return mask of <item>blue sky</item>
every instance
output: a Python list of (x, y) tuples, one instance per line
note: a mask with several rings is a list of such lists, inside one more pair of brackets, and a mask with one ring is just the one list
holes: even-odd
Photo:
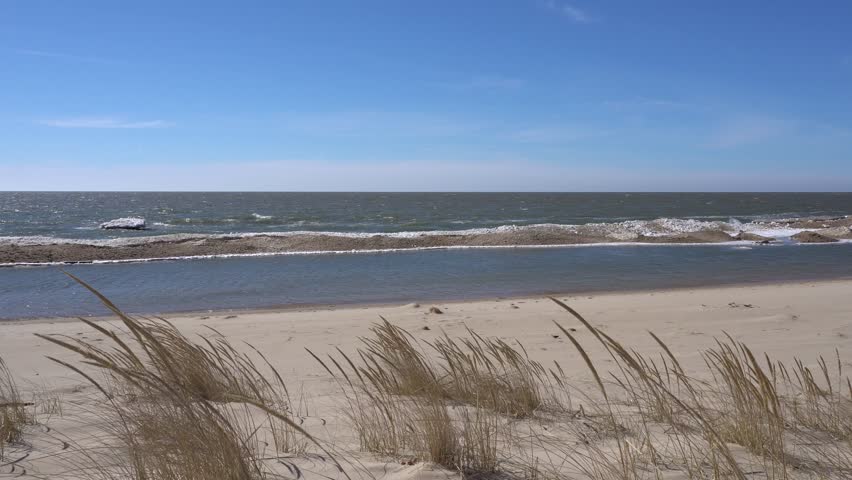
[(0, 190), (484, 190), (611, 191), (852, 190), (852, 2), (602, 1), (557, 0), (423, 1), (74, 1), (0, 0)]

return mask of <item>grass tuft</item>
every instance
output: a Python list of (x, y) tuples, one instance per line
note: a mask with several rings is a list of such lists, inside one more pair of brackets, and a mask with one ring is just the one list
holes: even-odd
[[(91, 455), (93, 462), (86, 471), (95, 472), (102, 478), (122, 478), (170, 480), (209, 479), (257, 480), (273, 477), (263, 455), (263, 434), (274, 438), (277, 432), (287, 432), (289, 444), (294, 445), (293, 435), (298, 434), (328, 453), (323, 446), (292, 419), (289, 395), (280, 375), (262, 355), (263, 363), (256, 363), (248, 354), (242, 353), (216, 331), (214, 337), (202, 337), (198, 343), (192, 342), (167, 321), (160, 319), (137, 319), (125, 314), (101, 294), (81, 280), (71, 277), (95, 294), (121, 321), (124, 331), (115, 331), (90, 321), (83, 321), (110, 341), (104, 346), (63, 336), (37, 335), (80, 356), (84, 366), (77, 366), (57, 358), (49, 358), (79, 374), (100, 390), (106, 398), (105, 409), (108, 431), (123, 447), (123, 453), (108, 457)], [(98, 380), (88, 370), (92, 368), (103, 378)]]
[(4, 457), (6, 445), (18, 443), (22, 440), (24, 428), (31, 420), (26, 407), (31, 404), (23, 401), (14, 378), (5, 361), (0, 356), (0, 460)]
[[(649, 331), (656, 347), (653, 353), (637, 351), (592, 324), (570, 306), (554, 299), (558, 306), (582, 324), (591, 337), (556, 324), (580, 357), (592, 380), (582, 388), (570, 385), (560, 364), (549, 370), (531, 358), (521, 343), (486, 336), (469, 329), (460, 338), (444, 334), (424, 340), (382, 318), (356, 352), (320, 356), (307, 351), (342, 387), (347, 415), (362, 450), (402, 460), (406, 465), (424, 460), (466, 476), (484, 475), (509, 480), (654, 480), (839, 479), (852, 478), (852, 385), (838, 351), (830, 362), (821, 356), (813, 366), (796, 358), (788, 367), (726, 334), (702, 354), (704, 371), (688, 372), (662, 338)], [(317, 447), (349, 478), (324, 445), (300, 426), (309, 413), (303, 396), (294, 403), (279, 371), (252, 345), (235, 345), (215, 330), (190, 339), (165, 319), (129, 317), (90, 286), (73, 277), (97, 296), (121, 321), (117, 326), (82, 320), (102, 337), (92, 340), (53, 335), (38, 335), (82, 360), (74, 364), (65, 357), (48, 358), (84, 377), (104, 398), (95, 411), (108, 436), (104, 444), (121, 447), (78, 452), (90, 462), (73, 470), (77, 478), (192, 480), (208, 479), (259, 480), (282, 478), (275, 467), (287, 464), (284, 454), (303, 454)], [(54, 393), (33, 394), (35, 404), (25, 403), (6, 364), (0, 358), (0, 457), (6, 445), (22, 442), (25, 425), (37, 414), (64, 416), (61, 397)], [(572, 396), (583, 397), (578, 410), (572, 408)]]

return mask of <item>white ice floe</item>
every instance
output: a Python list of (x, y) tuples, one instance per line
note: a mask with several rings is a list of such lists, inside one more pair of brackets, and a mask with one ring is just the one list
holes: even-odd
[(144, 218), (132, 217), (125, 217), (108, 221), (100, 224), (100, 229), (118, 229), (141, 230), (146, 228), (146, 223)]

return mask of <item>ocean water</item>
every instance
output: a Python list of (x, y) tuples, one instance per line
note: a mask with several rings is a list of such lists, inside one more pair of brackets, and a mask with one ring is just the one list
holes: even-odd
[[(64, 269), (92, 283), (129, 312), (146, 313), (360, 303), (399, 303), (524, 295), (665, 288), (741, 283), (852, 278), (852, 243), (801, 245), (782, 242), (776, 245), (611, 245), (529, 248), (435, 250), (173, 260), (150, 262), (0, 268), (0, 319), (106, 314), (104, 308), (87, 292), (61, 273)], [(748, 224), (757, 232), (773, 219), (839, 217), (852, 214), (852, 194), (770, 193), (657, 194), (649, 193), (78, 193), (0, 193), (0, 248), (16, 248), (16, 243), (110, 242), (144, 240), (177, 234), (211, 235), (304, 232), (322, 232), (344, 235), (401, 235), (500, 229), (546, 224), (561, 226), (599, 224), (615, 233), (653, 227), (674, 230), (721, 223), (737, 230)], [(99, 223), (127, 216), (145, 217), (150, 229), (141, 231), (99, 230)], [(782, 229), (775, 235), (790, 235)]]
[[(460, 230), (544, 224), (575, 225), (657, 219), (734, 220), (743, 222), (798, 217), (852, 215), (852, 193), (479, 193), (199, 193), (19, 192), (0, 192), (0, 237), (38, 236), (74, 239), (104, 239), (184, 233), (203, 234), (310, 231), (315, 232), (412, 232)], [(123, 217), (143, 217), (150, 228), (142, 231), (100, 230), (100, 223)]]

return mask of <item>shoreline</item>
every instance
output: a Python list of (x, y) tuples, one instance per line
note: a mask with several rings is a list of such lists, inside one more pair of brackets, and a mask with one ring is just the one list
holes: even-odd
[(308, 250), (278, 251), (247, 253), (204, 254), (166, 257), (151, 257), (85, 260), (72, 260), (41, 262), (0, 263), (0, 268), (29, 267), (44, 267), (70, 265), (100, 265), (179, 261), (192, 261), (239, 258), (275, 257), (284, 256), (356, 255), (432, 251), (460, 250), (521, 249), (620, 247), (747, 247), (755, 246), (808, 245), (817, 246), (852, 244), (852, 238), (836, 238), (830, 242), (785, 242), (775, 241), (768, 243), (752, 240), (738, 240), (733, 238), (729, 240), (711, 241), (679, 241), (663, 237), (663, 241), (650, 242), (642, 241), (622, 241), (583, 243), (546, 244), (490, 245), (460, 245), (349, 250), (326, 250), (314, 251)]
[[(846, 216), (828, 219), (793, 219), (781, 221), (746, 223), (662, 218), (650, 221), (633, 220), (614, 223), (572, 225), (544, 224), (520, 226), (512, 225), (466, 230), (383, 233), (331, 232), (260, 232), (235, 234), (174, 234), (106, 239), (67, 239), (47, 237), (0, 237), (0, 266), (26, 266), (89, 263), (109, 263), (259, 256), (358, 253), (475, 248), (517, 248), (615, 245), (696, 245), (711, 244), (734, 245), (796, 240), (802, 243), (852, 241), (852, 217)], [(805, 232), (811, 232), (803, 239), (795, 236)]]
[[(344, 250), (302, 251), (292, 251), (195, 255), (164, 257), (136, 258), (101, 260), (63, 261), (26, 263), (0, 263), (0, 268), (21, 267), (34, 267), (72, 265), (99, 265), (175, 261), (190, 261), (237, 258), (274, 257), (280, 256), (349, 255), (377, 254), (428, 251), (459, 250), (520, 249), (616, 247), (633, 246), (637, 247), (672, 246), (749, 246), (757, 243), (753, 241), (734, 240), (726, 242), (698, 242), (694, 243), (662, 242), (611, 242), (589, 243), (509, 245), (468, 245), (399, 248), (379, 249)], [(830, 244), (850, 243), (852, 240), (843, 239)]]
[[(761, 281), (718, 284), (664, 288), (647, 288), (608, 290), (594, 290), (568, 293), (564, 292), (544, 292), (536, 294), (478, 297), (459, 299), (430, 299), (426, 298), (410, 301), (324, 304), (326, 303), (270, 306), (271, 307), (179, 311), (165, 312), (127, 313), (135, 317), (160, 317), (168, 320), (192, 318), (202, 320), (213, 318), (226, 318), (232, 316), (258, 316), (292, 314), (320, 314), (332, 312), (338, 312), (404, 308), (418, 305), (427, 309), (433, 305), (452, 306), (496, 302), (541, 301), (549, 297), (564, 298), (604, 298), (611, 297), (676, 294), (685, 292), (696, 293), (741, 289), (745, 287), (754, 288), (792, 287), (806, 288), (832, 286), (838, 284), (847, 284), (852, 292), (852, 272), (848, 277), (831, 279)], [(115, 320), (115, 315), (70, 316), (0, 319), (0, 328), (4, 325), (19, 325), (62, 324), (80, 321), (80, 317), (97, 322)]]

